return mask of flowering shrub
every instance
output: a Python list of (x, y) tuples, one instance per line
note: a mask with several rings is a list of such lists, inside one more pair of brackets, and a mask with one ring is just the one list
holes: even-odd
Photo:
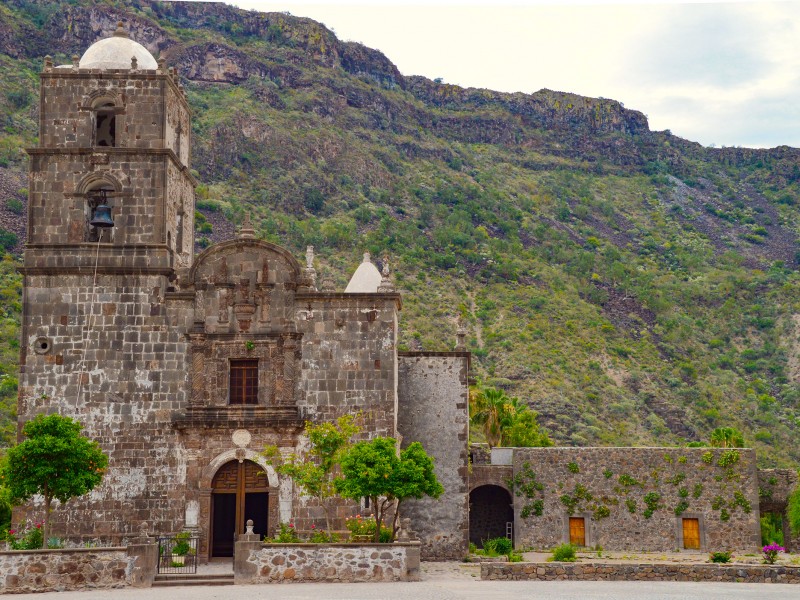
[(785, 552), (785, 548), (777, 544), (773, 543), (762, 548), (762, 551), (764, 555), (764, 564), (774, 564), (777, 559), (777, 555), (781, 552)]
[[(350, 533), (351, 540), (355, 536), (370, 536), (370, 538), (374, 538), (376, 527), (375, 519), (369, 515), (365, 520), (360, 514), (353, 518), (346, 519), (346, 526)], [(387, 527), (381, 525), (380, 537), (379, 539), (381, 543), (390, 543), (392, 540), (392, 531)]]
[(41, 549), (43, 545), (42, 523), (40, 522), (24, 530), (18, 529), (10, 529), (3, 533), (1, 539), (9, 543), (12, 549), (17, 550), (24, 550)]
[(279, 525), (279, 532), (271, 541), (275, 543), (300, 543), (301, 541), (296, 531), (292, 522), (286, 523), (282, 521)]

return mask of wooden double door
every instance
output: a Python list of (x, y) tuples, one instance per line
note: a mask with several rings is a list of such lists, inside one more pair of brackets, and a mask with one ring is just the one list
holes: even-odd
[(254, 522), (254, 533), (260, 534), (264, 539), (268, 530), (269, 484), (265, 471), (255, 463), (247, 460), (241, 462), (236, 460), (227, 463), (218, 470), (212, 482), (211, 523), (211, 557), (233, 557), (234, 542), (238, 535), (245, 532), (247, 519)]

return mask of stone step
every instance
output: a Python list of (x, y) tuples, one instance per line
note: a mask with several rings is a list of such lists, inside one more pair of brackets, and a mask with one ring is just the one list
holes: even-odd
[(160, 575), (156, 576), (153, 587), (185, 586), (209, 586), (234, 585), (234, 577), (231, 572), (230, 574), (190, 574)]

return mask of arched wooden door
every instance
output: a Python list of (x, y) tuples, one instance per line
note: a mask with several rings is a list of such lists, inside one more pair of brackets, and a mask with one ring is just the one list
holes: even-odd
[(234, 540), (238, 535), (245, 532), (246, 521), (252, 519), (254, 523), (254, 532), (266, 537), (268, 526), (269, 483), (266, 473), (254, 462), (245, 460), (241, 462), (234, 460), (223, 465), (214, 476), (212, 483), (211, 522), (211, 557), (233, 557)]

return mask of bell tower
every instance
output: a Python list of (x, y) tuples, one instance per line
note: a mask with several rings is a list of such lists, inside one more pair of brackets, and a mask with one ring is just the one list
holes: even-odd
[(41, 74), (39, 146), (30, 150), (28, 229), (23, 264), (24, 288), (18, 413), (19, 427), (39, 413), (57, 412), (77, 419), (110, 457), (109, 470), (100, 489), (76, 502), (65, 521), (55, 523), (54, 535), (119, 537), (138, 530), (139, 519), (118, 517), (120, 508), (153, 512), (149, 520), (171, 532), (183, 519), (181, 504), (166, 501), (172, 487), (166, 473), (179, 477), (183, 459), (170, 426), (170, 410), (180, 406), (186, 397), (188, 347), (180, 319), (185, 317), (174, 286), (181, 273), (187, 272), (193, 258), (194, 180), (190, 174), (190, 108), (176, 72), (129, 37), (121, 22), (112, 36), (94, 43), (81, 57), (75, 56), (70, 64), (55, 67), (48, 56)]

